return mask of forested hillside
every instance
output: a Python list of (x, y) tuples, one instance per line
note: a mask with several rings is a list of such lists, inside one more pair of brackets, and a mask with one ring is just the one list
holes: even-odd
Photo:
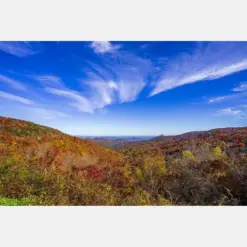
[(159, 137), (150, 141), (132, 142), (114, 151), (100, 146), (90, 141), (67, 135), (57, 130), (22, 120), (0, 117), (0, 205), (7, 205), (247, 205), (247, 128), (231, 128), (211, 130), (190, 135), (183, 135), (178, 138), (174, 137), (163, 140)]

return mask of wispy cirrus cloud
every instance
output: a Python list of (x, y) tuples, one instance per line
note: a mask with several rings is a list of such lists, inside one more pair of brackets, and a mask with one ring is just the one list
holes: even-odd
[(109, 82), (108, 84), (104, 82), (91, 82), (90, 86), (89, 86), (91, 90), (89, 92), (86, 96), (82, 96), (82, 92), (74, 91), (65, 88), (61, 90), (62, 89), (52, 88), (45, 88), (46, 91), (51, 94), (66, 98), (69, 100), (68, 104), (76, 109), (81, 112), (84, 112), (92, 114), (94, 113), (96, 109), (101, 109), (108, 105), (115, 103), (114, 97), (114, 92), (116, 89), (113, 82)]
[(20, 42), (12, 41), (14, 42), (5, 41), (1, 41), (0, 44), (0, 50), (2, 50), (2, 51), (18, 57), (24, 57), (28, 56), (33, 55), (39, 52), (38, 50), (34, 49), (32, 45), (28, 42)]
[(55, 86), (53, 87), (59, 86), (63, 86), (63, 82), (62, 81), (59, 77), (52, 75), (31, 75), (30, 77), (36, 80), (42, 84), (42, 85), (47, 86)]
[(239, 115), (243, 113), (241, 110), (235, 110), (232, 108), (228, 108), (220, 110), (221, 115), (222, 114), (229, 115)]
[(224, 95), (226, 96), (222, 96), (211, 98), (208, 99), (208, 103), (215, 103), (225, 101), (236, 97), (238, 95)]
[(213, 98), (209, 98), (208, 101), (208, 103), (217, 103), (225, 101), (238, 100), (243, 100), (241, 99), (246, 98), (247, 94), (247, 92), (242, 92), (240, 93), (230, 94), (226, 95)]
[(78, 109), (79, 111), (84, 112), (91, 113), (91, 115), (94, 111), (94, 110), (90, 101), (86, 98), (80, 95), (79, 92), (72, 91), (68, 90), (62, 90), (54, 88), (45, 88), (46, 91), (51, 94), (67, 98), (73, 101), (68, 104)]
[(237, 106), (224, 108), (224, 109), (217, 110), (215, 114), (213, 115), (215, 116), (224, 117), (224, 116), (228, 117), (232, 117), (234, 120), (234, 118), (239, 119), (246, 119), (247, 117), (247, 112), (246, 107), (239, 105)]
[(242, 82), (239, 84), (240, 85), (232, 89), (232, 91), (236, 92), (240, 92), (247, 91), (247, 82)]
[(106, 106), (137, 100), (139, 94), (146, 85), (145, 78), (151, 66), (151, 62), (150, 61), (128, 53), (121, 53), (117, 52), (114, 57), (104, 57), (103, 63), (97, 63), (88, 62), (89, 66), (83, 69), (83, 73), (86, 78), (80, 81), (83, 89), (80, 91), (71, 90), (64, 87), (59, 89), (55, 87), (57, 85), (48, 85), (51, 87), (46, 87), (45, 91), (51, 94), (66, 98), (69, 100), (68, 104), (73, 107), (82, 112), (86, 112), (92, 114), (94, 113), (96, 109), (102, 109)]
[(24, 84), (16, 80), (0, 74), (0, 83), (4, 83), (13, 88), (13, 89), (25, 91), (26, 89), (27, 88), (23, 85)]
[(137, 97), (146, 85), (147, 84), (143, 82), (145, 81), (141, 81), (137, 84), (138, 83), (132, 83), (132, 81), (124, 81), (126, 82), (120, 81), (119, 84), (119, 95), (120, 103), (136, 101)]
[(95, 81), (85, 82), (89, 88), (90, 89), (89, 94), (89, 100), (93, 109), (99, 109), (104, 107), (105, 106), (112, 104), (116, 102), (116, 93), (118, 89), (118, 87), (116, 83), (112, 81), (106, 81), (99, 80)]
[(95, 41), (93, 42), (92, 42), (90, 46), (94, 51), (96, 53), (101, 53), (99, 54), (108, 53), (112, 53), (118, 50), (122, 46), (118, 45), (113, 45), (111, 42), (107, 41)]
[[(147, 84), (145, 80), (152, 67), (152, 64), (150, 60), (140, 57), (132, 53), (124, 51), (119, 51), (115, 50), (114, 56), (107, 56), (102, 57), (101, 63), (97, 63), (88, 62), (88, 68), (84, 68), (83, 71), (84, 75), (86, 75), (86, 79), (81, 80), (82, 85), (87, 87), (87, 98), (90, 103), (92, 109), (100, 109), (108, 105), (129, 102), (136, 100), (141, 92)], [(99, 51), (93, 51), (97, 53)]]
[(231, 90), (232, 91), (235, 93), (230, 94), (207, 99), (208, 103), (216, 103), (225, 101), (236, 100), (241, 100), (247, 96), (247, 82), (243, 82), (239, 84), (240, 85), (236, 87)]
[(7, 93), (3, 91), (0, 91), (0, 98), (6, 99), (9, 100), (15, 101), (20, 103), (29, 105), (34, 104), (34, 102), (26, 98), (22, 97)]
[(163, 76), (156, 82), (154, 87), (150, 95), (151, 96), (173, 88), (175, 88), (183, 85), (205, 80), (213, 80), (218, 79), (231, 74), (242, 71), (247, 69), (247, 44), (240, 42), (214, 42), (208, 44), (197, 47), (191, 54), (185, 53), (177, 56), (169, 61), (168, 62), (166, 67), (163, 71)]
[(115, 72), (116, 78), (115, 82), (117, 83), (119, 90), (119, 98), (121, 103), (126, 102), (130, 102), (136, 100), (141, 92), (147, 84), (146, 79), (148, 75), (152, 68), (152, 63), (150, 60), (142, 58), (133, 54), (127, 53), (122, 53), (115, 59), (118, 59), (119, 63), (115, 63), (111, 65), (113, 71)]

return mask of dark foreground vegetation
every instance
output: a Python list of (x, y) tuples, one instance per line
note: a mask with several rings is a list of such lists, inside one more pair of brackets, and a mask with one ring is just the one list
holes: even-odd
[(123, 146), (115, 151), (107, 149), (89, 141), (67, 135), (57, 130), (20, 120), (0, 117), (0, 205), (247, 205), (247, 128), (221, 129), (204, 132), (192, 136), (186, 136), (179, 138), (169, 138), (165, 140), (142, 142), (138, 142)]

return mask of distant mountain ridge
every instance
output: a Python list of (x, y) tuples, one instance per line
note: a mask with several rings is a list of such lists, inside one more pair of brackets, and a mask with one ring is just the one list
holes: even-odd
[(152, 138), (152, 136), (137, 136), (139, 137), (132, 136), (112, 136), (106, 137), (108, 136), (91, 137), (87, 137), (79, 136), (77, 137), (83, 138), (90, 141), (94, 142), (104, 147), (111, 148), (116, 148), (122, 145), (133, 142), (137, 141), (141, 141), (148, 140)]
[(161, 134), (161, 135), (155, 137), (149, 136), (141, 136), (133, 137), (135, 136), (125, 137), (115, 136), (106, 137), (108, 136), (100, 137), (87, 137), (79, 136), (79, 137), (96, 143), (104, 147), (115, 149), (121, 148), (129, 145), (132, 146), (138, 144), (160, 143), (166, 142), (169, 141), (177, 141), (186, 139), (197, 138), (199, 137), (202, 138), (217, 134), (217, 133), (222, 134), (232, 132), (237, 130), (246, 129), (246, 127), (227, 127), (225, 128), (217, 128), (209, 130), (196, 131), (186, 132), (182, 134), (176, 135), (165, 135)]
[[(194, 131), (183, 133), (184, 134), (170, 136), (160, 135), (149, 140), (141, 141), (136, 141), (119, 144), (116, 148), (116, 149), (120, 148), (128, 148), (140, 146), (150, 146), (148, 145), (162, 146), (166, 147), (166, 143), (170, 142), (175, 144), (179, 142), (193, 140), (200, 139), (200, 141), (206, 140), (207, 139), (224, 140), (228, 139), (229, 142), (232, 136), (238, 135), (238, 140), (242, 136), (244, 140), (246, 135), (247, 129), (247, 127), (228, 127), (224, 128), (217, 128), (209, 130), (203, 131)], [(247, 138), (246, 141), (247, 143)]]
[(224, 128), (217, 128), (209, 130), (201, 131), (196, 131), (186, 132), (182, 134), (176, 135), (167, 136), (163, 135), (160, 135), (149, 140), (150, 141), (155, 141), (160, 142), (158, 141), (176, 140), (185, 139), (189, 138), (204, 137), (217, 133), (217, 132), (222, 133), (227, 133), (227, 132), (241, 129), (245, 129), (247, 127), (228, 127)]

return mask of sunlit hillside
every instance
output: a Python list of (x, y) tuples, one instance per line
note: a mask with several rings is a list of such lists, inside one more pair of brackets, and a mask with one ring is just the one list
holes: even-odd
[(158, 137), (148, 141), (134, 142), (127, 143), (113, 151), (90, 141), (68, 135), (57, 130), (22, 120), (0, 117), (0, 205), (7, 205), (247, 205), (247, 128), (227, 128), (201, 132), (191, 135), (186, 134), (171, 138)]

